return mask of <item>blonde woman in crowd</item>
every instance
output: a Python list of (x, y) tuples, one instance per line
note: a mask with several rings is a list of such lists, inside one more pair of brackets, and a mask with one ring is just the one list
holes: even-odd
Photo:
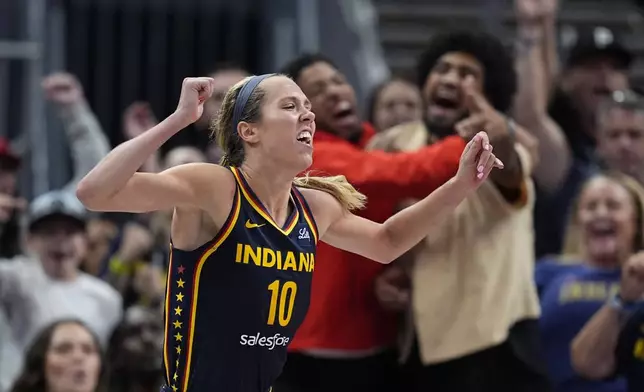
[(550, 376), (556, 391), (620, 392), (626, 390), (625, 382), (620, 377), (598, 382), (586, 379), (576, 373), (571, 364), (570, 346), (575, 336), (605, 302), (619, 293), (621, 266), (632, 256), (643, 248), (644, 240), (643, 230), (644, 192), (638, 182), (621, 174), (598, 174), (586, 181), (573, 208), (573, 214), (566, 230), (565, 249), (561, 257), (547, 258), (537, 265), (536, 278), (542, 309), (540, 324), (541, 335)]

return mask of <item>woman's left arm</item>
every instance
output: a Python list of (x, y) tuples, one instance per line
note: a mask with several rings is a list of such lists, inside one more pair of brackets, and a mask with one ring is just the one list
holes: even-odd
[(389, 263), (399, 257), (418, 243), (435, 227), (451, 214), (458, 205), (487, 178), (494, 166), (502, 167), (502, 163), (496, 159), (485, 133), (480, 133), (466, 146), (457, 175), (419, 202), (397, 213), (381, 224), (362, 218), (342, 209), (339, 203), (329, 194), (318, 192), (312, 197), (307, 197), (316, 215), (322, 240), (335, 247), (372, 259), (381, 263)]
[[(321, 239), (332, 246), (387, 264), (396, 259), (409, 250), (430, 233), (431, 229), (443, 222), (465, 198), (469, 193), (470, 189), (457, 181), (452, 179), (421, 201), (397, 213), (381, 224), (374, 222), (345, 211), (340, 211), (340, 218), (328, 227)], [(334, 199), (329, 201), (337, 204)]]

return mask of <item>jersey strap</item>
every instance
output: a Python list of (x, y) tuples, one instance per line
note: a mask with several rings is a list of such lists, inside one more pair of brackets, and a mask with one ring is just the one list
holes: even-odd
[(295, 187), (293, 187), (293, 192), (297, 201), (301, 207), (305, 221), (306, 221), (313, 235), (316, 245), (319, 239), (319, 234), (316, 222), (315, 221), (314, 216), (305, 198), (299, 190)]

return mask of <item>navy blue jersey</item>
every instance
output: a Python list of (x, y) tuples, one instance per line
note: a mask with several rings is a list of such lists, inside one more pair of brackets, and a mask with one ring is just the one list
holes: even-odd
[(239, 169), (231, 168), (237, 183), (232, 209), (225, 223), (215, 238), (193, 251), (183, 251), (173, 247), (170, 258), (165, 307), (165, 325), (164, 362), (168, 392), (267, 392), (281, 371), (286, 360), (286, 349), (307, 312), (318, 237), (317, 227), (305, 199), (294, 186), (291, 192), (290, 205), (291, 212), (283, 227), (278, 226), (251, 189)]
[(570, 356), (570, 345), (577, 334), (610, 297), (619, 290), (620, 269), (602, 269), (580, 264), (562, 264), (555, 260), (546, 260), (539, 261), (535, 270), (535, 279), (540, 298), (542, 312), (539, 322), (542, 343), (549, 375), (555, 392), (625, 392), (625, 380), (621, 377), (601, 381), (585, 379), (575, 372)]
[(640, 392), (644, 391), (644, 303), (640, 303), (637, 310), (628, 320), (620, 334), (618, 346), (616, 354), (618, 367), (618, 372), (626, 377), (628, 384), (628, 392)]

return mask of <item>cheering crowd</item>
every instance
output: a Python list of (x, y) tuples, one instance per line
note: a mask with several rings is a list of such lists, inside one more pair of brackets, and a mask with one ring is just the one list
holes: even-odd
[[(381, 222), (434, 190), (455, 175), (465, 143), (484, 129), (505, 169), (494, 172), (478, 191), (459, 206), (455, 214), (405, 256), (388, 266), (319, 243), (309, 311), (289, 349), (288, 360), (274, 392), (366, 391), (642, 391), (644, 375), (644, 307), (638, 303), (644, 291), (644, 225), (644, 98), (628, 82), (633, 55), (616, 38), (608, 43), (593, 30), (579, 32), (577, 42), (561, 62), (557, 53), (556, 0), (515, 0), (517, 27), (514, 47), (509, 50), (497, 37), (478, 31), (446, 31), (432, 37), (416, 63), (416, 80), (393, 77), (374, 89), (363, 117), (353, 88), (332, 60), (321, 54), (303, 54), (277, 71), (292, 77), (311, 101), (317, 127), (312, 172), (343, 176), (369, 199), (360, 215)], [(74, 164), (74, 177), (65, 188), (40, 195), (28, 203), (17, 194), (16, 181), (22, 162), (7, 140), (0, 139), (0, 386), (2, 392), (78, 391), (157, 392), (162, 382), (163, 305), (168, 261), (171, 211), (132, 216), (111, 213), (89, 214), (74, 195), (76, 184), (111, 148), (74, 75), (57, 72), (42, 81), (43, 92), (64, 125)], [(227, 90), (249, 74), (243, 68), (222, 65), (213, 70), (214, 92), (200, 120), (184, 132), (207, 133)], [(154, 173), (189, 162), (219, 162), (222, 153), (213, 141), (205, 150), (185, 144), (151, 158), (140, 170)], [(135, 102), (123, 112), (123, 137), (133, 139), (158, 123), (146, 102)]]

